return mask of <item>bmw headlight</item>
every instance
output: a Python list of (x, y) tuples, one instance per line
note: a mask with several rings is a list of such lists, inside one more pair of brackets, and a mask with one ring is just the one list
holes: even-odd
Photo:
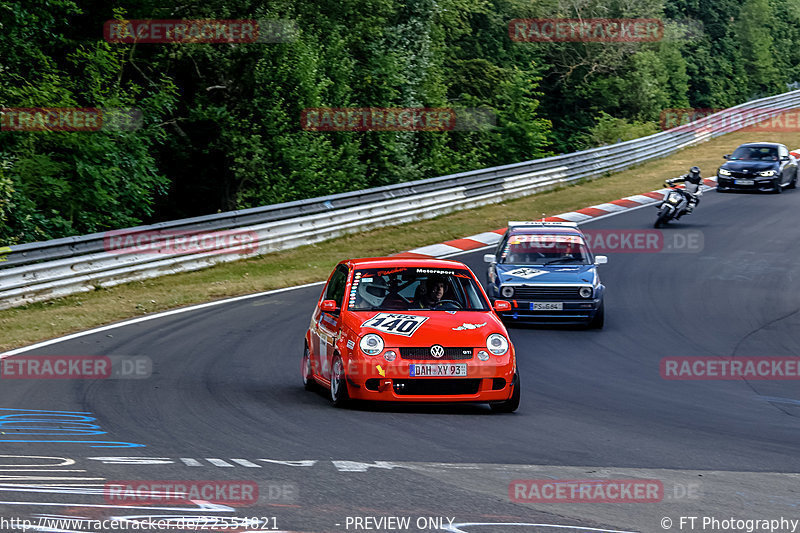
[(673, 204), (677, 204), (680, 202), (681, 198), (680, 194), (676, 193), (670, 193), (667, 199), (669, 203)]
[(722, 176), (731, 176), (732, 173), (729, 170), (721, 168), (718, 170), (718, 174)]
[(514, 291), (513, 287), (507, 286), (503, 287), (502, 286), (501, 292), (502, 296), (506, 298), (512, 298), (514, 294)]
[(364, 336), (360, 341), (359, 345), (363, 353), (371, 356), (378, 355), (384, 349), (384, 340), (377, 334), (371, 333)]
[(487, 349), (493, 354), (497, 356), (503, 355), (508, 351), (509, 345), (508, 340), (504, 336), (500, 334), (495, 333), (487, 336)]
[(758, 172), (757, 175), (759, 176), (766, 177), (770, 177), (775, 175), (777, 171), (773, 170), (768, 170), (766, 171)]
[(583, 298), (590, 298), (593, 292), (591, 287), (581, 287), (579, 291), (580, 296)]

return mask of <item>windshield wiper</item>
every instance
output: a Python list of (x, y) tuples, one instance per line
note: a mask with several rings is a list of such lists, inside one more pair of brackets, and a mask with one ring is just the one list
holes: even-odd
[(557, 258), (549, 261), (543, 264), (543, 266), (546, 266), (550, 264), (566, 261), (578, 261), (577, 259), (569, 257), (560, 257), (562, 258)]

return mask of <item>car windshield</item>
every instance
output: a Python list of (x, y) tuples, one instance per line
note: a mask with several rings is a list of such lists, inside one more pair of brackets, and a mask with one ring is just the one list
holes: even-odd
[(574, 235), (522, 234), (510, 236), (501, 253), (500, 262), (508, 264), (544, 265), (553, 264), (590, 264), (590, 255), (582, 237)]
[(354, 311), (377, 310), (395, 311), (420, 310), (452, 311), (457, 310), (476, 310), (485, 311), (489, 309), (488, 303), (478, 287), (472, 275), (466, 270), (405, 267), (385, 268), (355, 270), (349, 299), (349, 309)]
[(731, 160), (752, 161), (778, 161), (778, 149), (773, 147), (753, 146), (739, 146), (734, 152), (729, 159)]

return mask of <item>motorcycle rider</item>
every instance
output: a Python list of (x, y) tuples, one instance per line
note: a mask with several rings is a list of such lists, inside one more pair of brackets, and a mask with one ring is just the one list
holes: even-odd
[(703, 179), (701, 176), (701, 172), (699, 166), (693, 166), (689, 171), (689, 173), (676, 178), (666, 180), (665, 183), (668, 186), (682, 182), (686, 184), (684, 190), (688, 195), (689, 199), (686, 211), (687, 214), (691, 213), (695, 207), (699, 204), (700, 199), (699, 198), (702, 194), (701, 187), (703, 183)]

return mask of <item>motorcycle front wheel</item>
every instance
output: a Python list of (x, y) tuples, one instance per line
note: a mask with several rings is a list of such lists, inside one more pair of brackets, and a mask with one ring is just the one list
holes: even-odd
[(670, 213), (668, 208), (664, 207), (659, 211), (656, 222), (654, 224), (654, 228), (659, 228), (666, 224), (670, 217)]

